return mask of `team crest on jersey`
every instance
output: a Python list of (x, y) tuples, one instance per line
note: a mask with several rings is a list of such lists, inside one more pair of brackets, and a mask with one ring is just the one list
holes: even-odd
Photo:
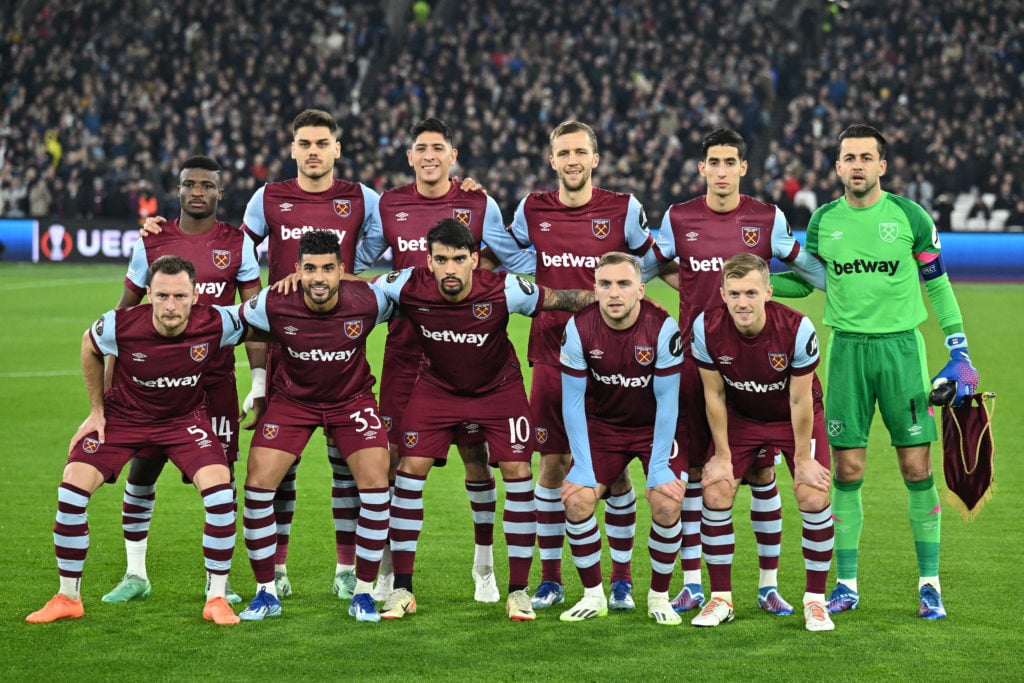
[(96, 439), (89, 437), (85, 437), (82, 442), (82, 448), (85, 453), (92, 454), (96, 453), (99, 449), (101, 443)]
[(218, 269), (223, 270), (230, 266), (231, 262), (231, 252), (228, 250), (213, 250), (212, 255), (213, 263)]
[(488, 302), (476, 303), (473, 306), (473, 317), (479, 320), (485, 320), (490, 317), (493, 309), (492, 304)]
[(201, 362), (207, 358), (209, 350), (209, 342), (204, 342), (202, 343), (191, 345), (190, 353), (192, 360), (196, 362)]
[(460, 208), (455, 208), (453, 211), (453, 218), (468, 227), (472, 218), (472, 212), (470, 209)]
[(406, 447), (411, 448), (415, 447), (418, 442), (418, 432), (414, 431), (408, 431), (404, 433), (404, 440)]
[(548, 429), (543, 427), (535, 427), (535, 439), (538, 444), (543, 444), (547, 442), (549, 434)]
[(272, 440), (276, 439), (280, 432), (280, 427), (278, 424), (270, 423), (264, 423), (262, 430), (262, 436), (267, 440)]
[(742, 237), (744, 244), (748, 247), (754, 247), (760, 242), (760, 226), (743, 226), (741, 229)]
[(364, 327), (363, 320), (352, 320), (344, 322), (344, 330), (347, 337), (351, 339), (357, 339), (362, 335)]
[(592, 229), (593, 235), (599, 239), (605, 239), (609, 236), (611, 227), (610, 223), (610, 219), (604, 218), (592, 220)]
[(389, 432), (391, 431), (393, 424), (393, 419), (389, 416), (382, 415), (381, 418), (382, 423), (386, 431)]
[(899, 230), (899, 224), (894, 222), (885, 222), (878, 225), (879, 236), (883, 242), (892, 243), (898, 238)]
[(844, 424), (843, 420), (831, 419), (827, 421), (827, 431), (829, 436), (835, 437), (841, 434), (844, 429)]
[(642, 366), (647, 366), (653, 361), (654, 353), (654, 348), (651, 346), (634, 346), (634, 359)]
[(788, 367), (788, 355), (784, 353), (770, 353), (768, 355), (772, 369), (780, 372), (784, 370)]
[(347, 218), (351, 212), (351, 201), (346, 199), (335, 199), (333, 202), (333, 207), (336, 215), (342, 218)]

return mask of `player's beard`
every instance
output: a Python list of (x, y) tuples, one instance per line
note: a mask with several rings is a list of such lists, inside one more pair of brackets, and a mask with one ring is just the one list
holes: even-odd
[(303, 291), (306, 297), (316, 305), (323, 305), (330, 301), (333, 297), (337, 295), (339, 288), (338, 286), (331, 287), (329, 286), (326, 287), (326, 294), (319, 294), (314, 292), (313, 285), (319, 283), (311, 283), (308, 287), (303, 284)]
[[(456, 296), (462, 292), (465, 288), (465, 283), (458, 278), (454, 277), (449, 277), (441, 280), (441, 286), (444, 293), (449, 296)], [(449, 284), (451, 283), (458, 283), (456, 284)]]
[(581, 190), (587, 185), (591, 178), (591, 173), (588, 169), (583, 168), (580, 173), (576, 182), (572, 183), (569, 178), (568, 174), (564, 171), (560, 174), (560, 181), (563, 188), (569, 192), (577, 192)]

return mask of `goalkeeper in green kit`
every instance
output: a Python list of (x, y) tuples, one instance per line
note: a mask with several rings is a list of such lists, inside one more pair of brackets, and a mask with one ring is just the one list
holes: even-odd
[(928, 317), (918, 277), (924, 278), (925, 287), (946, 337), (951, 359), (932, 382), (956, 381), (956, 404), (975, 392), (979, 378), (969, 359), (960, 309), (941, 260), (939, 239), (931, 216), (914, 201), (882, 191), (879, 179), (886, 171), (886, 142), (879, 130), (860, 124), (850, 126), (840, 135), (836, 169), (845, 189), (845, 195), (819, 208), (810, 219), (805, 247), (825, 263), (827, 274), (824, 322), (833, 329), (827, 355), (826, 424), (835, 465), (832, 506), (835, 519), (837, 583), (827, 602), (831, 613), (857, 608), (860, 599), (857, 584), (858, 545), (863, 524), (861, 492), (869, 433), (876, 399), (898, 457), (899, 465), (909, 496), (909, 516), (919, 567), (920, 616), (931, 620), (945, 617), (938, 576), (941, 516), (939, 500), (931, 469), (930, 444), (938, 438), (928, 401), (929, 387), (925, 347), (918, 326)]

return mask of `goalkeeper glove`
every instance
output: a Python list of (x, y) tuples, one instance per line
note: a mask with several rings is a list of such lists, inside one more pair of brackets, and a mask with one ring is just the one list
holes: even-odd
[(957, 406), (976, 392), (979, 379), (978, 373), (971, 363), (968, 352), (966, 336), (962, 332), (947, 336), (945, 343), (950, 352), (950, 359), (938, 374), (932, 378), (933, 388), (947, 381), (955, 383), (956, 393), (952, 404)]
[(250, 391), (243, 401), (243, 415), (248, 414), (253, 408), (255, 399), (264, 398), (266, 394), (266, 370), (262, 368), (251, 368), (251, 387)]

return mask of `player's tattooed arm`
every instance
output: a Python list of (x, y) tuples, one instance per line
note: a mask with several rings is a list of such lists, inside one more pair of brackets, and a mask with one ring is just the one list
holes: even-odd
[(545, 289), (542, 310), (561, 310), (571, 312), (576, 312), (596, 301), (596, 297), (593, 291), (574, 289), (563, 290), (555, 289)]

